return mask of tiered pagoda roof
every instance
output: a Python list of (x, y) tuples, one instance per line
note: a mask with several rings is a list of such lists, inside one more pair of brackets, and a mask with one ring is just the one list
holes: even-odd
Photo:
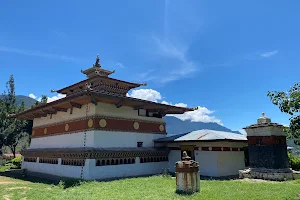
[(64, 98), (45, 104), (37, 106), (15, 115), (13, 116), (22, 119), (31, 119), (48, 116), (46, 114), (54, 114), (57, 112), (67, 112), (68, 108), (72, 108), (74, 107), (79, 108), (83, 105), (91, 102), (95, 104), (98, 102), (113, 104), (118, 108), (125, 106), (129, 106), (135, 109), (144, 109), (150, 111), (159, 112), (163, 116), (167, 114), (182, 114), (188, 111), (192, 111), (198, 108), (187, 108), (168, 105), (153, 102), (130, 97), (126, 95), (130, 89), (145, 85), (147, 84), (141, 84), (128, 82), (108, 77), (115, 72), (103, 69), (101, 68), (99, 56), (97, 56), (95, 64), (90, 68), (81, 72), (87, 76), (87, 79), (66, 87), (59, 90), (53, 90), (51, 91), (67, 95)]
[(140, 86), (144, 86), (147, 84), (141, 84), (128, 82), (111, 78), (108, 76), (114, 73), (114, 71), (111, 71), (103, 69), (100, 64), (100, 60), (99, 56), (97, 56), (95, 64), (90, 68), (85, 70), (81, 70), (81, 72), (87, 76), (87, 79), (56, 91), (57, 92), (63, 94), (69, 95), (83, 90), (84, 88), (88, 88), (94, 91), (99, 92), (108, 92), (114, 94), (126, 96), (126, 95), (130, 89), (139, 87)]

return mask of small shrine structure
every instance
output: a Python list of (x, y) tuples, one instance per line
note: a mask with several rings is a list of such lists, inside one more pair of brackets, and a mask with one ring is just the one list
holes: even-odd
[(271, 122), (270, 118), (266, 117), (263, 112), (261, 117), (257, 119), (257, 123), (244, 128), (247, 134), (248, 143), (249, 165), (249, 169), (239, 171), (240, 178), (257, 178), (271, 180), (281, 180), (300, 179), (300, 172), (296, 172), (289, 168), (289, 164), (288, 160), (286, 138), (286, 134), (283, 129), (283, 125)]
[(95, 63), (91, 68), (81, 71), (87, 79), (61, 89), (52, 91), (62, 94), (66, 94), (64, 98), (34, 107), (13, 116), (20, 119), (33, 120), (32, 139), (29, 148), (21, 152), (23, 157), (22, 168), (28, 171), (36, 172), (64, 177), (78, 178), (87, 180), (100, 179), (106, 179), (154, 174), (161, 173), (163, 168), (168, 168), (168, 149), (163, 147), (154, 147), (153, 141), (166, 136), (166, 125), (163, 117), (167, 114), (181, 114), (195, 109), (162, 104), (126, 96), (131, 89), (146, 85), (115, 79), (110, 77), (114, 72), (102, 68), (98, 55)]

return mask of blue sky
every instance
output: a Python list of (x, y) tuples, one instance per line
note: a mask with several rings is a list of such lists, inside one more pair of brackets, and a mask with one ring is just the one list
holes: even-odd
[(295, 0), (288, 1), (247, 1), (155, 0), (147, 1), (133, 0), (123, 1), (119, 0), (105, 1), (27, 1), (3, 1), (0, 8), (0, 64), (1, 68), (0, 79), (0, 91), (5, 90), (5, 83), (12, 73), (15, 77), (17, 94), (27, 95), (34, 94), (38, 99), (43, 93), (53, 98), (56, 94), (50, 93), (50, 89), (59, 89), (86, 78), (79, 70), (88, 68), (94, 63), (97, 53), (101, 58), (101, 63), (104, 68), (117, 71), (112, 77), (137, 82), (145, 82), (149, 85), (142, 90), (135, 91), (129, 95), (146, 98), (154, 101), (194, 107), (201, 106), (199, 111), (181, 116), (182, 119), (207, 122), (211, 121), (220, 123), (231, 129), (237, 130), (254, 123), (263, 111), (276, 122), (287, 124), (289, 116), (282, 114), (276, 106), (272, 105), (266, 95), (268, 90), (287, 90), (294, 82), (299, 81), (300, 43), (299, 10), (300, 2)]

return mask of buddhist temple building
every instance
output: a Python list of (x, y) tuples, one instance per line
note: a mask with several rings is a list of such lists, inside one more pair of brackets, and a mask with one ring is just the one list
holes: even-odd
[(33, 120), (32, 137), (30, 147), (21, 153), (23, 157), (22, 168), (29, 171), (54, 175), (64, 177), (78, 178), (87, 180), (137, 176), (161, 173), (163, 169), (169, 167), (169, 151), (166, 145), (155, 145), (154, 141), (166, 137), (166, 125), (163, 117), (167, 114), (181, 114), (195, 109), (172, 106), (134, 98), (127, 96), (129, 90), (145, 85), (116, 79), (109, 77), (115, 72), (101, 68), (99, 56), (92, 67), (82, 71), (87, 78), (82, 81), (58, 90), (52, 91), (62, 94), (66, 94), (64, 98), (48, 103), (42, 104), (13, 116), (20, 119)]

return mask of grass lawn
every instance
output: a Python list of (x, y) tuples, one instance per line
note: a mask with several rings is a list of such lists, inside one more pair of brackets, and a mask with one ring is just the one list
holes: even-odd
[(274, 200), (281, 199), (300, 199), (300, 181), (276, 182), (241, 180), (220, 181), (218, 180), (200, 180), (201, 192), (190, 196), (187, 196), (175, 194), (175, 179), (170, 177), (155, 176), (143, 178), (131, 178), (107, 182), (80, 182), (76, 185), (68, 183), (55, 185), (27, 181), (0, 176), (0, 198), (5, 200), (14, 199), (32, 200), (51, 199), (62, 199), (66, 200), (83, 199), (111, 199), (109, 200), (116, 199), (140, 199), (147, 200), (145, 199), (157, 200), (161, 199), (165, 200), (172, 199), (215, 199), (231, 199), (229, 200), (241, 199), (245, 200), (252, 199), (261, 199), (265, 200), (270, 199)]

